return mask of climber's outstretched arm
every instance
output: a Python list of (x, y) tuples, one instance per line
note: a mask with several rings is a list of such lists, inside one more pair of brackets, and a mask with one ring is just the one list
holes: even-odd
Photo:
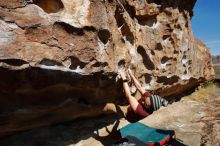
[(123, 86), (125, 93), (125, 95), (131, 107), (134, 111), (136, 111), (138, 104), (139, 104), (136, 98), (132, 96), (130, 92), (130, 88), (128, 84), (126, 76), (125, 71), (120, 71), (119, 73), (121, 77), (123, 82)]
[(135, 86), (141, 94), (142, 95), (146, 92), (144, 88), (142, 87), (140, 83), (133, 74), (131, 70), (129, 69), (128, 68), (128, 72), (131, 78), (134, 83)]

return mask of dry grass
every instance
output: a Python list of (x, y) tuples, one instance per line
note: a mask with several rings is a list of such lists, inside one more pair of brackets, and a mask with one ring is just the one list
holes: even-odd
[(208, 85), (201, 87), (198, 88), (195, 92), (185, 98), (190, 98), (190, 99), (202, 102), (206, 102), (209, 98), (215, 97), (215, 93), (217, 93), (219, 89), (216, 84), (212, 83), (209, 83)]
[[(207, 85), (200, 86), (195, 92), (185, 98), (189, 98), (197, 101), (206, 102), (208, 99), (209, 98), (215, 97), (217, 92), (220, 92), (220, 89), (218, 84), (217, 83), (209, 82), (207, 83), (205, 84)], [(214, 67), (216, 79), (220, 79), (220, 64), (214, 64), (213, 67)]]
[(214, 67), (215, 73), (217, 75), (215, 75), (217, 79), (220, 79), (220, 64), (214, 64), (213, 67)]

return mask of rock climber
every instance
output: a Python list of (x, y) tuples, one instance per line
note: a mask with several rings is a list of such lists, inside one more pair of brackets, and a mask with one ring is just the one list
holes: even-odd
[(135, 86), (140, 93), (141, 94), (141, 98), (138, 100), (133, 96), (132, 96), (130, 92), (130, 88), (128, 83), (128, 79), (127, 79), (125, 70), (123, 70), (119, 71), (119, 76), (120, 74), (123, 83), (123, 87), (124, 89), (125, 95), (130, 105), (128, 109), (127, 108), (127, 113), (126, 117), (128, 121), (133, 122), (135, 122), (146, 117), (152, 113), (157, 110), (162, 106), (166, 106), (168, 105), (168, 101), (167, 101), (159, 96), (160, 95), (154, 95), (149, 92), (150, 91), (145, 91), (145, 90), (141, 85), (140, 83), (133, 74), (131, 70), (129, 68), (128, 70), (128, 74), (130, 77)]

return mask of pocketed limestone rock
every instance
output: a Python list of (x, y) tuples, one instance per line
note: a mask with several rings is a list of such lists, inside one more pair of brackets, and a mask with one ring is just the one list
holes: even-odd
[[(85, 117), (96, 115), (104, 111), (106, 103), (124, 104), (125, 99), (119, 98), (123, 96), (122, 87), (117, 75), (118, 70), (122, 68), (131, 68), (146, 89), (153, 90), (164, 97), (174, 96), (197, 86), (202, 82), (212, 79), (214, 74), (211, 62), (211, 56), (207, 47), (200, 41), (193, 36), (191, 29), (190, 22), (193, 12), (194, 0), (179, 1), (162, 1), (150, 0), (146, 1), (116, 0), (79, 0), (75, 1), (67, 0), (8, 0), (0, 3), (0, 97), (1, 109), (0, 119), (4, 123), (0, 127), (0, 134), (2, 135), (17, 131), (23, 130), (50, 124), (74, 119), (80, 117)], [(16, 116), (16, 122), (19, 126), (9, 123), (14, 120)], [(25, 123), (29, 123), (28, 127)]]

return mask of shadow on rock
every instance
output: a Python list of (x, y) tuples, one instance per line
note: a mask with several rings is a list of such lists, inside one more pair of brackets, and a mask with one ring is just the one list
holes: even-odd
[[(115, 142), (116, 140), (114, 136), (113, 135), (113, 131), (117, 131), (116, 130), (119, 124), (119, 120), (121, 116), (113, 114), (110, 115), (102, 115), (98, 117), (92, 118), (84, 118), (80, 119), (70, 122), (62, 124), (55, 125), (48, 127), (41, 128), (30, 130), (10, 136), (4, 137), (0, 139), (0, 145), (9, 146), (21, 146), (25, 145), (32, 146), (59, 146), (74, 145), (78, 143), (83, 146), (83, 140), (86, 140), (93, 137), (95, 139), (99, 141), (104, 145), (109, 145)], [(99, 135), (99, 129), (102, 129), (105, 128), (104, 132), (107, 136), (103, 137)], [(110, 131), (109, 132), (108, 126), (110, 125), (114, 125), (112, 130)], [(82, 140), (82, 144), (81, 143)]]
[(117, 130), (118, 126), (119, 126), (120, 122), (119, 120), (115, 120), (117, 121), (115, 122), (113, 127), (111, 131), (107, 128), (109, 127), (105, 127), (106, 132), (107, 130), (108, 135), (106, 136), (100, 136), (98, 130), (97, 130), (95, 134), (94, 132), (93, 138), (94, 138), (100, 142), (105, 146), (108, 146), (115, 142), (120, 138), (119, 134)]
[(179, 139), (174, 139), (170, 141), (166, 146), (188, 146), (184, 144), (183, 144), (181, 140)]

